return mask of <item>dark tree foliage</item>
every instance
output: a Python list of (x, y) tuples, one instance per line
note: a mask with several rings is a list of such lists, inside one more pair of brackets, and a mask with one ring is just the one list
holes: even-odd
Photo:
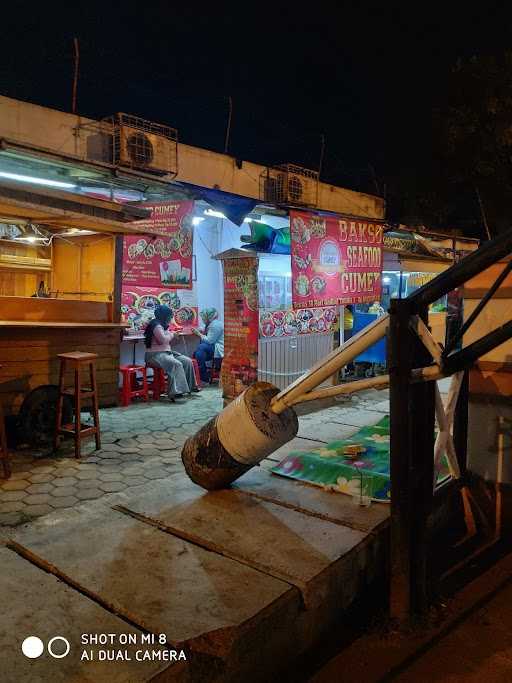
[[(439, 178), (446, 187), (463, 188), (464, 194), (473, 193), (472, 207), (480, 213), (480, 201), (492, 234), (497, 234), (512, 225), (512, 52), (506, 52), (497, 56), (483, 55), (459, 61), (451, 72), (446, 82), (443, 100), (434, 115), (434, 137), (442, 167)], [(474, 220), (483, 222), (482, 217), (477, 215)]]

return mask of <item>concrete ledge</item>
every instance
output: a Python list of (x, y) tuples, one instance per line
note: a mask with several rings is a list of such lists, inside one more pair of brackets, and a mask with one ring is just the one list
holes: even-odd
[[(0, 591), (2, 606), (2, 641), (0, 651), (0, 677), (3, 683), (21, 683), (25, 681), (63, 683), (78, 681), (85, 683), (139, 681), (146, 681), (166, 670), (166, 680), (180, 682), (188, 680), (188, 666), (180, 663), (169, 666), (160, 662), (136, 661), (135, 652), (139, 646), (112, 646), (127, 651), (132, 661), (98, 661), (98, 647), (86, 647), (81, 644), (81, 634), (109, 633), (114, 635), (117, 643), (120, 634), (134, 635), (139, 644), (143, 633), (61, 582), (55, 577), (42, 571), (10, 550), (0, 547)], [(46, 650), (37, 659), (29, 659), (22, 654), (21, 645), (27, 636), (37, 636), (46, 644), (55, 636), (64, 636), (70, 642), (70, 654), (63, 659), (53, 659)], [(80, 659), (83, 650), (93, 651), (94, 661)], [(63, 652), (63, 643), (55, 643), (56, 654)], [(153, 645), (150, 649), (163, 650), (160, 645)]]
[[(260, 470), (248, 475), (231, 490), (207, 493), (183, 477), (174, 477), (111, 496), (108, 502), (125, 507), (125, 514), (110, 507), (85, 505), (66, 515), (50, 515), (16, 532), (14, 540), (37, 556), (42, 567), (51, 563), (63, 580), (86, 592), (100, 612), (105, 608), (139, 628), (166, 635), (168, 642), (188, 652), (187, 673), (191, 681), (217, 681), (264, 680), (305, 651), (343, 617), (344, 611), (364, 588), (385, 570), (387, 508), (357, 509), (349, 498), (271, 476)], [(156, 680), (161, 681), (166, 672), (155, 672)], [(132, 683), (142, 679), (130, 677), (123, 679)], [(145, 516), (135, 520), (130, 515)]]

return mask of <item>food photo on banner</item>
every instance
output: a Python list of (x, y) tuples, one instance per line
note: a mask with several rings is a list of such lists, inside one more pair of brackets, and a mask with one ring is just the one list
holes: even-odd
[(144, 207), (152, 212), (150, 218), (134, 223), (137, 227), (150, 229), (151, 231), (160, 233), (161, 237), (145, 236), (126, 236), (123, 241), (123, 281), (125, 285), (135, 285), (141, 287), (164, 287), (180, 289), (191, 289), (193, 278), (193, 219), (194, 201), (177, 201), (144, 204)]
[(316, 333), (326, 333), (335, 331), (338, 322), (337, 317), (336, 307), (323, 307), (325, 308), (290, 310), (277, 310), (273, 311), (265, 310), (260, 310), (259, 315), (260, 333), (263, 338), (282, 337)]
[(290, 211), (290, 223), (293, 289), (292, 289), (293, 309), (306, 309), (346, 304), (375, 302), (380, 300), (382, 263), (383, 224), (379, 222), (337, 217), (315, 215), (309, 212)]
[(222, 377), (223, 397), (228, 400), (236, 397), (257, 380), (258, 372), (258, 259), (253, 257), (223, 259), (224, 277), (224, 358), (222, 366)]
[(130, 286), (123, 286), (121, 298), (121, 321), (128, 324), (133, 332), (142, 332), (147, 324), (154, 316), (155, 307), (160, 304), (168, 305), (174, 312), (174, 323), (186, 332), (190, 332), (199, 325), (197, 298), (194, 290), (172, 290), (159, 288)]

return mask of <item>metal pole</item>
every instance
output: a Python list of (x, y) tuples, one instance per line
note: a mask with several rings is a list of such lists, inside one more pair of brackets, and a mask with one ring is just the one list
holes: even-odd
[[(390, 418), (391, 526), (391, 566), (390, 609), (391, 617), (402, 623), (407, 622), (413, 613), (419, 613), (425, 610), (428, 602), (429, 582), (428, 560), (429, 540), (428, 520), (433, 502), (433, 465), (434, 443), (435, 385), (432, 381), (412, 383), (412, 369), (429, 361), (429, 353), (410, 328), (412, 309), (410, 299), (395, 300), (391, 300), (389, 332)], [(427, 321), (428, 311), (426, 306), (422, 306), (418, 312), (423, 321)]]
[(79, 45), (78, 38), (74, 37), (74, 74), (72, 94), (72, 113), (76, 114), (77, 94), (77, 90), (79, 70), (79, 60), (80, 56), (79, 51)]
[(390, 587), (390, 617), (401, 623), (405, 622), (409, 617), (411, 609), (410, 560), (410, 546), (411, 538), (410, 521), (411, 503), (408, 493), (409, 465), (408, 458), (409, 446), (408, 429), (410, 374), (412, 367), (412, 360), (409, 325), (410, 302), (406, 299), (394, 300), (390, 301), (389, 350), (388, 366), (390, 381), (390, 465), (391, 487), (391, 564)]
[(228, 101), (229, 99), (229, 109), (228, 120), (227, 124), (225, 140), (224, 153), (227, 154), (228, 152), (230, 134), (232, 117), (233, 105), (232, 96), (229, 96)]
[(458, 460), (461, 477), (465, 476), (467, 468), (467, 450), (468, 428), (469, 400), (469, 372), (467, 369), (464, 373), (455, 410), (453, 429), (453, 437), (456, 455)]
[[(409, 467), (409, 488), (412, 504), (411, 581), (412, 610), (416, 614), (425, 613), (429, 606), (432, 580), (430, 565), (431, 536), (429, 522), (433, 506), (433, 487), (435, 428), (435, 382), (431, 381), (412, 384), (409, 393), (410, 404), (409, 409), (410, 430), (409, 435), (410, 460)], [(413, 348), (413, 364), (423, 365), (430, 360), (428, 350), (416, 339)], [(425, 323), (428, 322), (428, 306), (421, 306), (419, 314)]]
[(443, 368), (447, 375), (469, 367), (482, 356), (491, 351), (498, 346), (512, 338), (512, 320), (508, 322), (472, 343), (459, 351), (453, 353), (446, 358)]

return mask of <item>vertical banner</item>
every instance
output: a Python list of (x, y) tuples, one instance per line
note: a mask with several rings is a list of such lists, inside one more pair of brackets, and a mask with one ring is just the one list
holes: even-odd
[(254, 257), (223, 259), (224, 281), (224, 358), (222, 366), (222, 377), (223, 397), (230, 400), (236, 397), (257, 380), (258, 358), (258, 331), (259, 323), (258, 300), (258, 259)]
[(294, 309), (301, 309), (380, 301), (381, 293), (383, 223), (365, 219), (355, 220), (334, 216), (321, 216), (308, 212), (290, 211), (290, 222), (292, 265), (292, 300)]
[(194, 201), (177, 201), (144, 204), (143, 208), (151, 210), (151, 218), (135, 222), (136, 227), (147, 228), (162, 235), (159, 237), (134, 235), (123, 237), (123, 287), (130, 286), (182, 289), (192, 289), (193, 231), (193, 219)]

